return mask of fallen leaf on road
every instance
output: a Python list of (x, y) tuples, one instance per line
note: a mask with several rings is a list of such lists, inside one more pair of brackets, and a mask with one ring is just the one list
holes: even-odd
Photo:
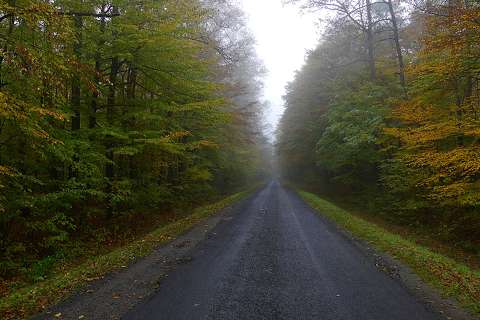
[(85, 280), (90, 282), (91, 281), (99, 280), (101, 278), (99, 277), (94, 277), (90, 278), (86, 278)]

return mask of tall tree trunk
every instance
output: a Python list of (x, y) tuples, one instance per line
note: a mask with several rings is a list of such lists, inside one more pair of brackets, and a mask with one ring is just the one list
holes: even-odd
[(366, 0), (367, 20), (366, 37), (367, 37), (366, 41), (368, 54), (368, 63), (371, 81), (376, 79), (375, 52), (374, 43), (373, 23), (372, 18), (372, 5), (370, 0)]
[[(79, 130), (81, 126), (81, 117), (80, 112), (81, 100), (80, 75), (76, 72), (73, 77), (72, 81), (71, 96), (71, 103), (73, 114), (71, 118), (71, 127), (72, 131)], [(76, 59), (76, 63), (80, 64), (81, 58), (82, 37), (82, 33), (83, 21), (81, 16), (74, 16), (75, 27), (76, 35), (76, 40), (74, 46), (74, 54)]]
[(124, 108), (123, 109), (123, 115), (124, 115), (128, 112), (128, 108), (129, 106), (133, 106), (135, 103), (136, 94), (136, 90), (137, 72), (133, 63), (130, 63), (128, 67), (127, 80), (127, 84), (126, 97), (127, 103), (126, 103)]
[(99, 92), (98, 94), (99, 75), (101, 66), (99, 53), (97, 51), (95, 59), (95, 80), (96, 86), (95, 90), (92, 95), (92, 98), (90, 106), (89, 121), (89, 128), (92, 129), (96, 127), (97, 125), (97, 115), (96, 115), (98, 108), (98, 104)]
[(111, 65), (109, 79), (110, 83), (109, 86), (109, 90), (107, 98), (107, 118), (109, 125), (113, 125), (114, 119), (114, 115), (115, 101), (117, 85), (117, 79), (120, 66), (119, 59), (116, 55), (111, 60)]
[[(455, 112), (458, 132), (457, 143), (458, 146), (463, 147), (464, 145), (464, 139), (462, 129), (463, 123), (463, 119), (464, 111), (463, 111), (465, 95), (465, 88), (462, 87), (462, 80), (463, 80), (461, 75), (457, 74), (454, 81), (456, 110)], [(448, 0), (448, 16), (451, 17), (455, 15), (456, 9), (462, 5), (462, 0)]]
[[(97, 43), (97, 47), (95, 55), (95, 81), (96, 89), (93, 94), (91, 102), (89, 120), (89, 128), (95, 128), (97, 125), (97, 115), (96, 115), (98, 108), (98, 100), (99, 96), (98, 89), (100, 81), (101, 69), (101, 59), (100, 48), (104, 42), (101, 36)], [(105, 31), (106, 23), (106, 18), (101, 16), (100, 25), (100, 33), (103, 37)], [(107, 5), (102, 5), (101, 12), (102, 14), (106, 14), (105, 9)]]
[[(115, 100), (117, 85), (117, 81), (118, 73), (120, 68), (120, 64), (118, 56), (113, 56), (111, 60), (111, 64), (109, 80), (110, 82), (109, 87), (109, 91), (107, 99), (107, 118), (109, 125), (112, 125), (114, 120), (114, 110)], [(118, 15), (119, 11), (117, 6), (112, 7), (112, 15)], [(113, 31), (113, 39), (115, 40), (117, 32)]]
[[(71, 95), (70, 99), (72, 111), (73, 113), (71, 117), (71, 131), (78, 131), (81, 127), (81, 115), (80, 111), (81, 105), (81, 89), (80, 76), (77, 70), (73, 76), (71, 86)], [(81, 16), (74, 16), (75, 33), (76, 37), (74, 47), (73, 49), (77, 64), (81, 63), (82, 36), (83, 20)], [(72, 178), (76, 177), (78, 174), (73, 165), (70, 165), (69, 170), (69, 177)], [(77, 153), (75, 153), (72, 160), (75, 163), (79, 161), (79, 157)]]
[[(119, 69), (119, 61), (118, 57), (113, 57), (111, 62), (110, 79), (110, 84), (109, 91), (107, 99), (107, 119), (110, 126), (112, 126), (114, 122), (114, 108), (115, 102), (117, 81), (117, 77)], [(108, 187), (107, 193), (112, 194), (113, 190), (113, 180), (115, 175), (114, 168), (114, 154), (113, 152), (114, 144), (111, 137), (106, 137), (107, 141), (106, 146), (106, 157), (108, 161), (105, 167), (105, 175), (107, 179)], [(111, 218), (113, 215), (113, 207), (111, 202), (112, 198), (110, 195), (107, 206), (107, 218)]]
[(407, 96), (407, 92), (405, 74), (405, 68), (403, 59), (403, 55), (400, 43), (398, 27), (397, 20), (393, 5), (392, 0), (387, 1), (390, 14), (393, 32), (395, 48), (398, 62), (399, 72), (399, 77), (400, 83), (404, 91), (405, 96)]
[[(105, 166), (105, 175), (107, 179), (107, 193), (109, 194), (107, 202), (107, 218), (109, 219), (113, 217), (114, 210), (112, 201), (113, 197), (113, 180), (115, 175), (114, 164), (114, 151), (113, 153), (114, 144), (111, 137), (106, 137), (107, 141), (106, 146), (106, 157), (108, 161)], [(112, 126), (114, 122), (114, 110), (116, 93), (117, 85), (117, 81), (118, 73), (120, 68), (120, 64), (118, 56), (114, 56), (111, 60), (111, 64), (109, 80), (110, 82), (109, 86), (109, 90), (107, 98), (107, 120), (109, 125)], [(118, 15), (119, 11), (117, 6), (112, 7), (112, 15)], [(115, 38), (116, 34), (115, 30), (112, 35), (114, 40)]]
[[(3, 75), (3, 70), (2, 70), (4, 58), (5, 54), (8, 53), (9, 48), (8, 47), (9, 40), (15, 26), (15, 17), (13, 14), (9, 17), (8, 21), (8, 25), (7, 34), (4, 40), (5, 42), (2, 49), (4, 54), (0, 55), (0, 89), (7, 84), (4, 82)], [(12, 7), (16, 6), (15, 5), (15, 0), (11, 0), (7, 3)]]

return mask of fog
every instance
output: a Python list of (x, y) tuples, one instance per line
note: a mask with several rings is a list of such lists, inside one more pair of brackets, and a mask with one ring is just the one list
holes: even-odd
[(282, 0), (241, 0), (243, 8), (248, 18), (248, 23), (257, 41), (256, 48), (258, 56), (263, 60), (268, 72), (265, 78), (264, 98), (270, 105), (266, 118), (269, 133), (272, 134), (283, 111), (283, 104), (282, 97), (285, 92), (285, 85), (293, 79), (296, 70), (302, 66), (306, 52), (316, 46), (319, 36), (319, 31), (317, 26), (318, 16), (312, 13), (301, 12), (297, 6), (291, 5), (282, 5)]

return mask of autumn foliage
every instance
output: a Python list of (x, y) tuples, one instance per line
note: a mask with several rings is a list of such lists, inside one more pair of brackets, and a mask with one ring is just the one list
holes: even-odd
[(258, 123), (262, 115), (258, 81), (261, 67), (254, 53), (252, 40), (240, 10), (230, 1), (140, 1), (9, 0), (0, 2), (0, 277), (21, 277), (36, 281), (43, 278), (57, 262), (81, 256), (86, 248), (98, 248), (134, 236), (136, 229), (154, 224), (163, 214), (197, 205), (231, 192), (261, 178), (265, 173), (262, 163), (265, 141)]
[[(339, 15), (322, 43), (309, 57), (306, 67), (297, 76), (287, 96), (287, 110), (282, 121), (279, 150), (286, 176), (298, 169), (289, 167), (290, 157), (294, 157), (304, 172), (308, 167), (311, 184), (325, 192), (334, 194), (340, 190), (354, 195), (362, 205), (396, 222), (433, 229), (440, 239), (455, 239), (468, 249), (478, 250), (480, 237), (480, 218), (478, 211), (480, 204), (480, 120), (480, 7), (474, 2), (451, 1), (447, 3), (417, 2), (406, 14), (401, 2), (396, 4), (397, 20), (404, 59), (407, 63), (405, 69), (406, 87), (400, 89), (392, 47), (385, 46), (385, 39), (394, 39), (391, 28), (383, 29), (377, 26), (376, 53), (377, 79), (368, 79), (367, 64), (354, 60), (354, 51), (361, 56), (367, 54), (365, 44), (353, 25)], [(314, 96), (306, 107), (291, 99), (298, 91), (297, 87), (305, 75), (317, 69), (315, 89), (309, 90), (305, 97)], [(310, 115), (317, 114), (316, 120), (308, 119), (306, 123), (317, 135), (308, 140), (293, 133), (302, 125), (291, 121), (292, 115), (306, 114), (305, 109)], [(312, 141), (302, 154), (289, 151), (305, 145), (305, 141)], [(381, 3), (374, 10), (374, 16), (383, 14)], [(300, 176), (294, 173), (288, 178), (297, 180)], [(344, 30), (343, 36), (338, 36), (339, 30)]]

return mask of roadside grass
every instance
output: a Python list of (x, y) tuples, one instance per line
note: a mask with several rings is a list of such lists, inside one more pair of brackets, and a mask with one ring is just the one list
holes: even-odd
[(439, 289), (444, 296), (452, 297), (476, 315), (480, 315), (480, 272), (472, 269), (467, 266), (433, 251), (425, 247), (405, 239), (398, 235), (389, 232), (373, 223), (364, 220), (311, 193), (299, 190), (299, 194), (317, 211), (359, 238), (368, 242), (381, 251), (386, 252), (406, 264), (426, 282)]
[(202, 207), (193, 210), (192, 214), (160, 227), (142, 238), (128, 245), (114, 250), (107, 254), (94, 257), (79, 265), (66, 270), (59, 271), (44, 281), (18, 289), (0, 300), (0, 318), (5, 320), (26, 318), (41, 311), (45, 308), (59, 302), (71, 292), (88, 282), (99, 278), (107, 273), (124, 267), (133, 261), (152, 252), (154, 248), (171, 240), (185, 232), (193, 226), (224, 208), (244, 198), (255, 189), (245, 191), (234, 194), (218, 202)]

